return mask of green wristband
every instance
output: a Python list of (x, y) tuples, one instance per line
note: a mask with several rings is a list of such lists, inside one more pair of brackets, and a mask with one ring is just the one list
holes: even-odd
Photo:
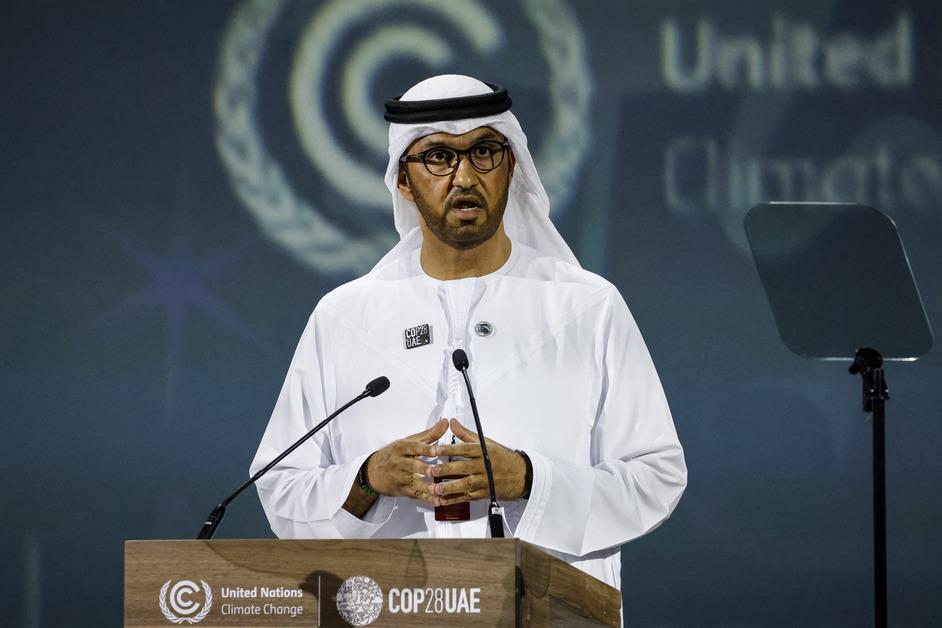
[(368, 462), (372, 456), (372, 453), (363, 463), (359, 469), (357, 478), (360, 489), (368, 496), (372, 497), (379, 495), (370, 485), (368, 480), (367, 471)]

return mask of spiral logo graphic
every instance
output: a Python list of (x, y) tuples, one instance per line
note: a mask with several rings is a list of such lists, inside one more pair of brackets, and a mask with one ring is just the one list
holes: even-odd
[(383, 592), (376, 582), (366, 576), (355, 576), (345, 580), (339, 589), (336, 598), (337, 609), (343, 619), (352, 626), (365, 626), (370, 624), (378, 618), (383, 606)]
[[(201, 587), (191, 580), (181, 580), (171, 587), (172, 580), (168, 580), (161, 588), (158, 599), (160, 610), (168, 621), (175, 624), (195, 624), (204, 619), (209, 613), (212, 607), (213, 597), (211, 588), (205, 581), (200, 580)], [(198, 604), (193, 598), (198, 595), (202, 592), (203, 602)]]
[[(509, 36), (484, 4), (477, 0), (442, 2), (435, 0), (331, 0), (316, 9), (297, 39), (287, 77), (287, 104), (298, 148), (322, 182), (315, 191), (302, 192), (266, 143), (260, 120), (262, 66), (283, 17), (301, 9), (290, 0), (245, 0), (237, 9), (222, 38), (217, 81), (213, 93), (217, 149), (237, 195), (266, 235), (304, 265), (325, 273), (358, 273), (367, 269), (396, 242), (391, 215), (391, 198), (383, 182), (387, 148), (387, 128), (374, 89), (393, 63), (405, 60), (430, 68), (429, 75), (445, 72), (468, 51), (498, 68), (486, 77), (501, 82), (501, 54), (508, 53)], [(535, 46), (548, 70), (549, 122), (534, 156), (556, 213), (566, 207), (588, 145), (591, 82), (582, 33), (565, 0), (523, 0), (522, 12), (539, 36), (514, 43), (513, 54), (520, 54), (524, 46)]]

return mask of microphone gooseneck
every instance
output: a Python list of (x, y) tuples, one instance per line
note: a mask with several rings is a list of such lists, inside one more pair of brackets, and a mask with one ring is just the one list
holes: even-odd
[(381, 376), (369, 382), (363, 392), (330, 415), (299, 439), (286, 450), (264, 467), (253, 475), (224, 500), (217, 505), (207, 517), (196, 538), (201, 539), (211, 539), (225, 514), (227, 506), (242, 492), (253, 484), (272, 468), (330, 422), (334, 418), (351, 406), (367, 397), (376, 397), (389, 389), (390, 383), (387, 377)]
[(467, 389), (477, 432), (481, 447), (490, 496), (490, 500), (488, 520), (492, 538), (504, 538), (504, 531), (500, 508), (496, 495), (496, 491), (493, 474), (479, 415), (467, 370), (469, 366), (469, 362), (466, 352), (461, 349), (456, 349), (452, 355), (453, 364), (458, 371), (462, 373)]

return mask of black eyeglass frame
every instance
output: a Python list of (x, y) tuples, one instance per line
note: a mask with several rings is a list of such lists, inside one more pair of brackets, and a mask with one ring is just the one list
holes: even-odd
[[(456, 172), (461, 162), (462, 157), (466, 157), (473, 168), (481, 173), (486, 173), (497, 169), (502, 165), (505, 153), (512, 144), (508, 141), (500, 141), (492, 139), (485, 139), (474, 144), (466, 149), (461, 150), (446, 146), (435, 146), (419, 153), (404, 155), (399, 159), (400, 163), (415, 162), (423, 163), (427, 171), (434, 176), (449, 176)], [(494, 144), (499, 145), (502, 149), (500, 160), (496, 165), (488, 169), (482, 169), (475, 164), (473, 159), (470, 154), (474, 149), (483, 144)], [(425, 159), (427, 154), (437, 150), (444, 150), (453, 151), (457, 157), (453, 169), (448, 172), (439, 174), (432, 171)]]

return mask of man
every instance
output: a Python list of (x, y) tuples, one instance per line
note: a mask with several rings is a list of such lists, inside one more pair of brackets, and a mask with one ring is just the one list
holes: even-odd
[[(509, 535), (531, 542), (615, 587), (620, 587), (620, 545), (653, 529), (669, 516), (686, 486), (686, 466), (660, 382), (637, 327), (617, 289), (603, 279), (582, 269), (549, 219), (549, 204), (506, 91), (465, 76), (445, 75), (424, 80), (387, 105), (391, 158), (386, 175), (401, 241), (367, 275), (333, 290), (318, 303), (302, 336), (271, 419), (251, 468), (254, 473), (377, 375), (388, 375), (392, 386), (382, 398), (353, 407), (291, 455), (257, 484), (261, 501), (275, 533), (282, 538), (328, 538), (485, 537), (488, 499), (487, 483), (462, 377), (452, 364), (452, 352), (461, 347), (466, 353)], [(469, 521), (436, 521), (434, 507), (470, 501)]]

